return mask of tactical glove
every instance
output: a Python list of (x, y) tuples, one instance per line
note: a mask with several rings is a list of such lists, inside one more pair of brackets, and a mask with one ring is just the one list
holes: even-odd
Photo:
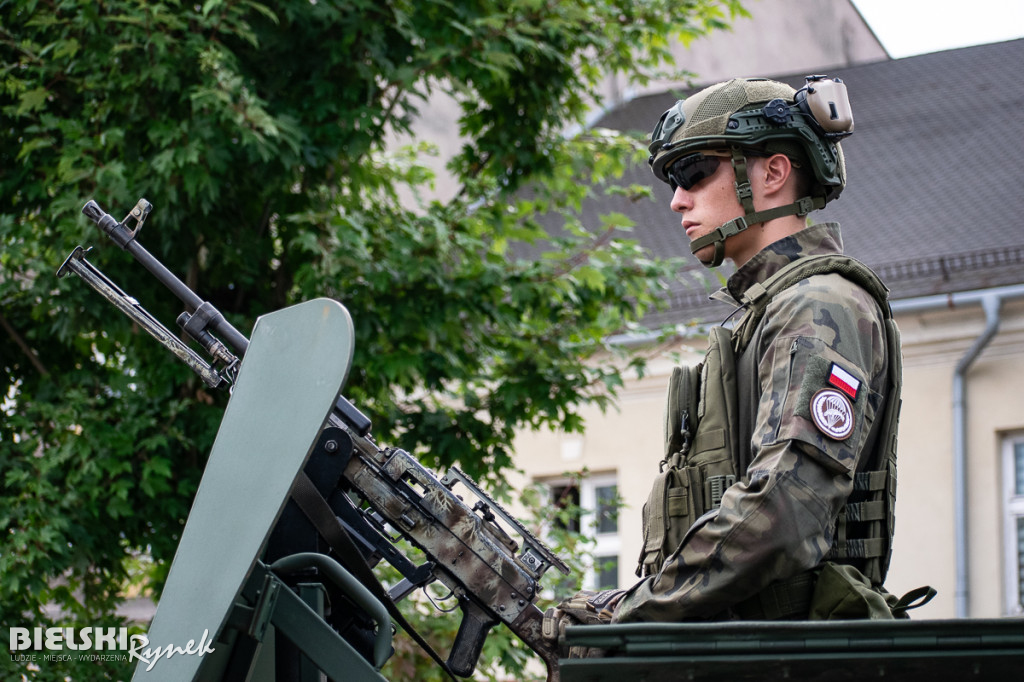
[[(545, 613), (543, 621), (543, 635), (546, 639), (560, 643), (564, 642), (565, 628), (571, 625), (599, 625), (611, 623), (615, 606), (628, 590), (609, 590), (598, 592), (587, 590), (582, 590), (569, 599), (562, 601), (558, 606), (549, 608)], [(576, 646), (568, 647), (560, 646), (560, 656), (571, 658), (601, 657), (604, 653), (603, 649)]]

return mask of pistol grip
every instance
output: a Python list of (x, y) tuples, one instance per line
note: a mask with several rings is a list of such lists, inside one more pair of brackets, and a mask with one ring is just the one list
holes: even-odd
[(473, 673), (487, 635), (492, 627), (500, 622), (465, 596), (459, 598), (459, 603), (463, 616), (454, 642), (451, 648), (447, 662), (452, 672), (461, 677), (470, 677)]

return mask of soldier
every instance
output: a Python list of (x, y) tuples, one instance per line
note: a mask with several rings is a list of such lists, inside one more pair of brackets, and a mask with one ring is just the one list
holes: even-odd
[(546, 628), (553, 636), (564, 624), (715, 619), (801, 619), (829, 616), (828, 596), (814, 593), (825, 565), (838, 571), (843, 580), (891, 598), (881, 587), (889, 557), (894, 499), (896, 418), (900, 387), (899, 341), (881, 282), (864, 266), (844, 256), (838, 223), (809, 224), (807, 214), (839, 196), (847, 181), (839, 139), (852, 132), (853, 122), (844, 86), (839, 80), (813, 75), (801, 91), (767, 79), (736, 79), (709, 87), (678, 103), (664, 114), (653, 132), (649, 162), (656, 177), (672, 187), (671, 209), (678, 213), (693, 254), (709, 268), (731, 259), (737, 269), (716, 297), (741, 307), (735, 329), (715, 331), (704, 367), (677, 372), (670, 388), (666, 458), (644, 512), (645, 545), (638, 572), (644, 578), (628, 590), (578, 594), (550, 612)]

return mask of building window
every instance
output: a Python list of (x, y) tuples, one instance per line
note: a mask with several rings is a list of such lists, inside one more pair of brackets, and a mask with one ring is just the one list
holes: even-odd
[(1005, 556), (1006, 615), (1024, 615), (1024, 434), (1017, 434), (1004, 440), (1003, 454), (1005, 526), (1004, 552)]
[(581, 531), (581, 519), (580, 488), (575, 481), (570, 482), (561, 482), (549, 485), (552, 504), (560, 510), (560, 515), (554, 519), (554, 523), (561, 529), (576, 533)]
[(587, 569), (583, 586), (588, 589), (608, 589), (617, 588), (619, 584), (619, 555), (621, 543), (618, 531), (618, 515), (619, 501), (615, 474), (598, 474), (571, 481), (554, 481), (549, 483), (552, 502), (559, 508), (576, 511), (554, 521), (562, 528), (595, 538), (594, 561)]
[(596, 590), (614, 589), (618, 587), (618, 576), (619, 568), (618, 555), (613, 555), (609, 556), (595, 556), (594, 577), (595, 586)]
[(618, 533), (618, 500), (617, 487), (614, 483), (596, 486), (594, 490), (595, 502), (594, 506), (595, 514), (596, 534), (601, 535)]

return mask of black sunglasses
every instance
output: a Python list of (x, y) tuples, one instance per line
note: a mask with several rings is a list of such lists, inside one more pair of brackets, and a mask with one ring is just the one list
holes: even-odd
[(666, 170), (666, 174), (673, 193), (679, 186), (687, 191), (706, 178), (710, 176), (717, 170), (721, 157), (697, 153), (680, 158), (671, 164)]

